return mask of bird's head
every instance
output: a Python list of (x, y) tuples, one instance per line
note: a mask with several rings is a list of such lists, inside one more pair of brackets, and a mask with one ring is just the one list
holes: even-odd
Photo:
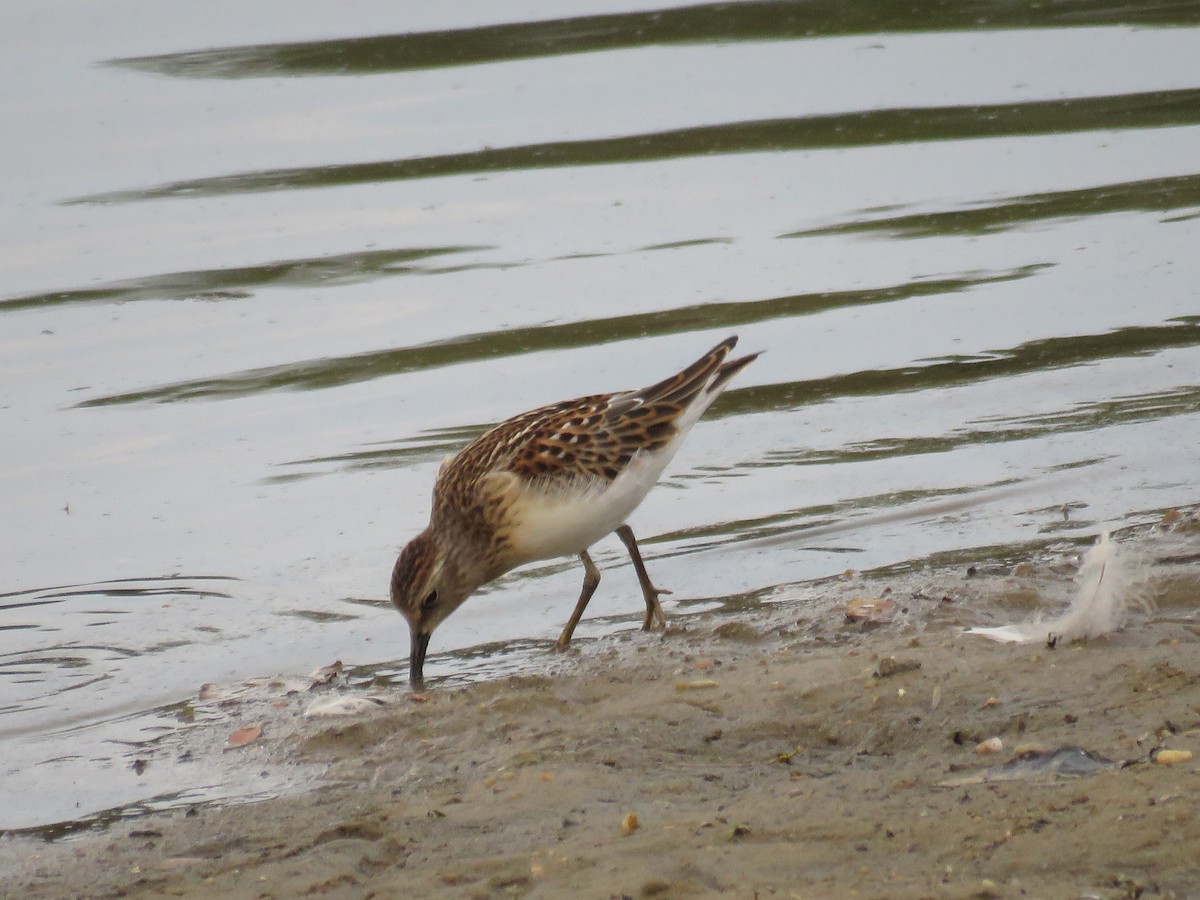
[(410, 665), (410, 683), (415, 689), (423, 685), (423, 665), (430, 637), (438, 625), (466, 599), (470, 591), (455, 574), (456, 568), (450, 564), (439, 541), (429, 528), (406, 545), (397, 558), (391, 577), (390, 593), (391, 601), (408, 622), (411, 638)]

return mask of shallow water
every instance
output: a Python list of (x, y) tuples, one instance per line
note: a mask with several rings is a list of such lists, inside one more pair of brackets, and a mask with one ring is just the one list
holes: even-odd
[[(0, 156), (0, 488), (6, 501), (0, 593), (0, 828), (59, 822), (118, 807), (246, 792), (214, 771), (131, 771), (129, 749), (180, 726), (176, 708), (202, 684), (308, 670), (340, 658), (363, 671), (400, 672), (407, 629), (385, 600), (395, 549), (424, 525), (438, 462), (491, 421), (566, 396), (642, 385), (668, 374), (732, 332), (747, 350), (768, 350), (712, 409), (632, 522), (676, 611), (847, 570), (991, 557), (1145, 520), (1197, 500), (1200, 382), (1200, 3), (1159, 4), (1146, 13), (1114, 3), (960, 4), (915, 18), (906, 4), (740, 4), (661, 8), (635, 3), (548, 4), (435, 6), (210, 3), (191, 9), (139, 3), (18, 2), (0, 9), (0, 105), (11, 130)], [(555, 637), (578, 591), (579, 567), (567, 561), (528, 567), (493, 586), (438, 630), (429, 675), (472, 671), (472, 647)], [(619, 542), (609, 539), (595, 553), (605, 576), (578, 637), (634, 626), (641, 599)]]

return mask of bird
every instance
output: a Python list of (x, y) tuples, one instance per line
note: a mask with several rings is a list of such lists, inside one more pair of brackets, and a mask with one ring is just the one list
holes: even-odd
[(540, 407), (496, 424), (442, 464), (435, 479), (429, 525), (401, 549), (391, 573), (390, 600), (410, 626), (409, 682), (414, 691), (424, 688), (424, 660), (433, 631), (481, 586), (526, 563), (577, 555), (585, 568), (582, 588), (573, 612), (552, 649), (565, 650), (602, 576), (588, 552), (593, 544), (614, 531), (627, 549), (640, 584), (646, 608), (642, 630), (667, 626), (658, 596), (671, 592), (655, 587), (649, 577), (635, 537), (626, 520), (642, 502), (701, 415), (740, 371), (761, 355), (756, 353), (725, 361), (738, 339), (733, 335), (672, 376), (642, 389), (586, 396)]

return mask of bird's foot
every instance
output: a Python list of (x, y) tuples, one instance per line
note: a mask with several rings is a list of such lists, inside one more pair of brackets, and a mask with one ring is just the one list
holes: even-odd
[(648, 583), (645, 587), (645, 596), (647, 608), (643, 622), (642, 631), (649, 631), (657, 629), (666, 630), (666, 622), (665, 615), (658, 600), (659, 596), (672, 594), (671, 590), (658, 588)]

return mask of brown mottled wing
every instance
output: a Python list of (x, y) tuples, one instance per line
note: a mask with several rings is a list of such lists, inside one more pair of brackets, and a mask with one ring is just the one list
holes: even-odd
[(730, 337), (684, 370), (656, 384), (640, 390), (587, 397), (535, 410), (497, 427), (506, 430), (510, 451), (494, 463), (528, 481), (548, 484), (577, 482), (581, 476), (613, 482), (637, 452), (660, 450), (677, 435), (680, 416), (709, 386), (725, 382), (721, 364), (737, 340)]
[(679, 421), (691, 404), (712, 395), (756, 356), (723, 362), (737, 340), (732, 336), (681, 372), (642, 390), (582, 397), (533, 410), (496, 425), (442, 465), (434, 488), (433, 519), (454, 519), (456, 528), (483, 545), (502, 540), (503, 526), (515, 484), (505, 478), (567, 489), (577, 486), (582, 478), (611, 483), (640, 451), (653, 451), (664, 447), (678, 433)]

